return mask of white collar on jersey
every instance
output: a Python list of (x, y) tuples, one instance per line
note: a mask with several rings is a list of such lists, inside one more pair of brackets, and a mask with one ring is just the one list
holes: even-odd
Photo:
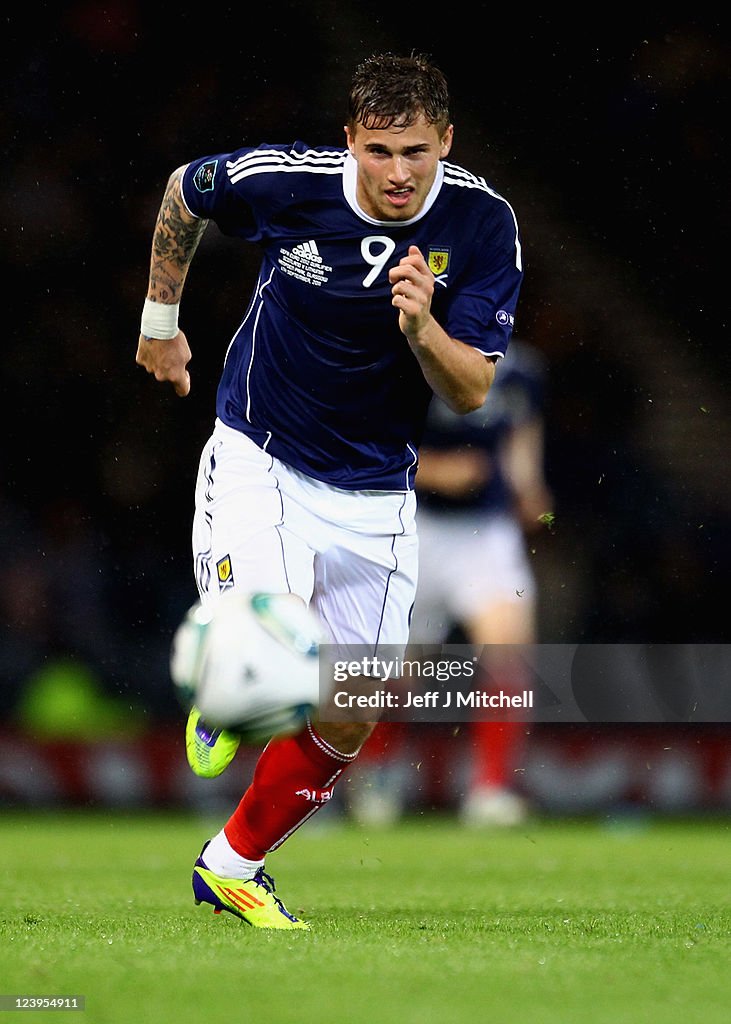
[(434, 203), (441, 188), (444, 175), (443, 162), (438, 163), (435, 178), (431, 188), (419, 213), (408, 221), (380, 221), (366, 214), (359, 205), (356, 198), (357, 170), (357, 161), (348, 151), (345, 161), (343, 175), (343, 193), (348, 204), (359, 217), (370, 224), (382, 226), (407, 226), (420, 220), (428, 211)]

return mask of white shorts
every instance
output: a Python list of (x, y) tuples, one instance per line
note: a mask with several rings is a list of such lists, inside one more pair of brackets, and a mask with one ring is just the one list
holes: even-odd
[(535, 576), (528, 557), (523, 533), (518, 523), (506, 515), (492, 515), (481, 512), (438, 514), (420, 507), (417, 516), (419, 539), (419, 583), (412, 620), (411, 639), (414, 643), (436, 644), (444, 642), (452, 628), (493, 603), (511, 601), (527, 603), (534, 600), (536, 592)]
[(211, 601), (228, 589), (297, 594), (314, 608), (333, 644), (365, 645), (375, 654), (380, 644), (405, 648), (417, 581), (418, 557), (415, 518), (416, 499), (413, 492), (347, 491), (316, 480), (275, 459), (240, 432), (216, 421), (213, 433), (202, 451), (196, 486), (192, 543), (195, 579), (202, 602)]

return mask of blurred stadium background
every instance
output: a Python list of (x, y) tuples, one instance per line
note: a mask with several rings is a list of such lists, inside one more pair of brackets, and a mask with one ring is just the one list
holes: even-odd
[[(526, 279), (516, 332), (545, 353), (549, 375), (546, 470), (556, 501), (554, 526), (535, 540), (533, 554), (540, 587), (539, 640), (548, 643), (726, 643), (731, 511), (726, 267), (717, 254), (728, 228), (723, 130), (729, 47), (720, 19), (637, 11), (577, 26), (573, 14), (541, 13), (529, 18), (473, 4), (468, 23), (449, 12), (392, 17), (355, 2), (281, 3), (258, 10), (255, 26), (227, 7), (201, 29), (200, 14), (120, 0), (108, 3), (27, 4), (6, 14), (6, 51), (2, 71), (4, 159), (2, 277), (6, 298), (2, 366), (0, 513), (0, 681), (4, 703), (0, 741), (0, 802), (7, 805), (206, 806), (238, 797), (239, 779), (200, 784), (185, 767), (179, 710), (170, 685), (167, 659), (171, 632), (195, 597), (189, 555), (192, 490), (199, 449), (211, 425), (213, 391), (229, 333), (256, 269), (256, 259), (211, 230), (201, 271), (193, 267), (183, 320), (194, 351), (192, 394), (183, 402), (147, 378), (133, 363), (153, 222), (168, 173), (188, 158), (241, 144), (291, 139), (340, 144), (348, 77), (354, 63), (375, 50), (426, 50), (451, 79), (456, 139), (452, 159), (484, 174), (516, 206), (525, 245)], [(635, 807), (664, 812), (731, 810), (731, 730), (726, 722), (692, 724), (682, 721), (535, 728), (521, 785), (547, 814)], [(459, 783), (459, 760), (435, 730), (429, 770), (413, 786), (414, 806), (451, 809)], [(145, 742), (153, 728), (165, 741)]]

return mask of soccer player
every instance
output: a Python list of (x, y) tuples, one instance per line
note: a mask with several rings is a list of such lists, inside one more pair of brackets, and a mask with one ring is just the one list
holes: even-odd
[[(527, 548), (527, 537), (540, 530), (554, 503), (544, 473), (545, 364), (539, 350), (521, 339), (512, 338), (508, 352), (498, 365), (488, 401), (481, 409), (460, 417), (438, 398), (432, 399), (422, 440), (416, 485), (418, 502), (417, 525), (420, 540), (418, 585), (410, 632), (412, 644), (440, 644), (459, 633), (477, 648), (493, 644), (490, 661), (492, 684), (503, 691), (520, 693), (526, 684), (510, 655), (513, 646), (536, 643), (537, 582)], [(468, 776), (459, 809), (461, 821), (472, 826), (513, 826), (523, 821), (528, 809), (514, 782), (524, 747), (526, 723), (489, 717), (483, 711), (461, 731), (467, 745)], [(405, 797), (404, 753), (412, 745), (419, 746), (419, 737), (409, 737), (402, 723), (384, 723), (363, 751), (358, 772), (348, 787), (350, 813), (366, 824), (388, 823), (400, 815)]]
[[(506, 692), (521, 692), (527, 683), (510, 654), (514, 645), (535, 644), (537, 585), (526, 542), (527, 536), (539, 530), (554, 504), (544, 476), (543, 416), (545, 371), (540, 353), (524, 341), (512, 339), (509, 351), (497, 369), (490, 399), (482, 409), (458, 419), (438, 398), (433, 402), (424, 437), (417, 489), (419, 504), (417, 523), (421, 538), (418, 588), (410, 638), (431, 643), (444, 641), (452, 628), (459, 625), (475, 647), (494, 645), (489, 669), (495, 685)], [(470, 774), (460, 808), (461, 819), (470, 826), (519, 825), (528, 810), (515, 785), (515, 773), (523, 751), (526, 728), (524, 722), (475, 717), (467, 728)], [(448, 560), (452, 572), (443, 571)]]
[[(229, 589), (294, 593), (313, 606), (333, 644), (362, 644), (375, 656), (383, 644), (404, 652), (417, 580), (416, 497), (414, 487), (419, 445), (429, 402), (434, 393), (459, 415), (481, 408), (510, 338), (523, 273), (518, 225), (511, 205), (483, 178), (447, 160), (453, 140), (447, 83), (441, 71), (423, 56), (372, 55), (356, 68), (350, 88), (344, 146), (315, 147), (302, 142), (253, 146), (194, 159), (171, 173), (154, 228), (149, 278), (136, 362), (182, 397), (190, 391), (188, 341), (178, 325), (180, 297), (192, 259), (208, 223), (261, 249), (260, 275), (226, 350), (211, 436), (200, 455), (192, 536), (194, 576), (202, 602), (212, 602)], [(205, 844), (192, 872), (195, 898), (262, 928), (307, 928), (282, 904), (264, 867), (266, 857), (330, 799), (335, 781), (352, 764), (374, 723), (311, 720), (298, 735), (274, 738), (261, 752), (250, 785), (224, 827)], [(236, 736), (207, 728), (194, 707), (185, 730), (189, 763), (198, 775), (218, 775), (236, 753)]]

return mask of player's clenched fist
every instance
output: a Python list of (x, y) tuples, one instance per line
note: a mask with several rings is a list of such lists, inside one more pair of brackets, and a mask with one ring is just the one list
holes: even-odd
[(136, 357), (136, 363), (141, 366), (159, 382), (167, 381), (171, 382), (177, 395), (183, 397), (190, 392), (190, 376), (186, 367), (192, 356), (185, 334), (181, 330), (172, 339), (155, 339), (140, 335)]
[(434, 290), (434, 277), (418, 247), (411, 245), (407, 256), (402, 258), (397, 266), (389, 270), (389, 280), (392, 286), (392, 305), (399, 310), (399, 326), (406, 336), (418, 333), (425, 325), (430, 315), (431, 303)]

